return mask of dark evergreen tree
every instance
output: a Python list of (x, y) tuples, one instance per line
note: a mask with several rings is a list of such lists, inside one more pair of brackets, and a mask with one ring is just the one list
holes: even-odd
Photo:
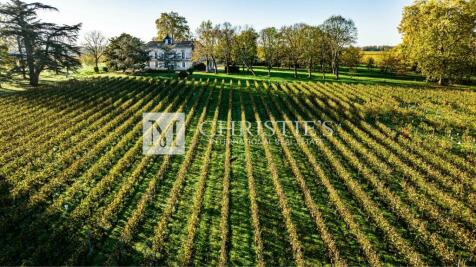
[(4, 18), (1, 22), (1, 34), (6, 37), (16, 37), (18, 49), (21, 59), (22, 68), (27, 72), (31, 86), (37, 86), (39, 82), (39, 77), (42, 71), (49, 69), (58, 73), (75, 69), (80, 66), (79, 58), (80, 52), (79, 47), (75, 45), (82, 24), (70, 25), (60, 25), (44, 22), (39, 19), (37, 15), (38, 11), (42, 10), (59, 11), (54, 7), (37, 2), (33, 3), (26, 3), (19, 0), (9, 0), (11, 1), (0, 6), (0, 13)]
[(138, 38), (137, 38), (123, 32), (119, 37), (112, 38), (106, 48), (104, 55), (106, 59), (106, 62), (109, 67), (114, 70), (120, 70), (125, 71), (129, 69), (135, 70), (144, 68), (146, 63), (149, 58), (148, 54), (145, 48), (145, 44)]

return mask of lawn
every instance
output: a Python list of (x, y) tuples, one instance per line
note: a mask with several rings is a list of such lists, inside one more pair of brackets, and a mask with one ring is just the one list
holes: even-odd
[[(257, 66), (255, 69), (256, 77), (248, 72), (243, 72), (227, 75), (221, 68), (218, 73), (195, 72), (190, 78), (203, 79), (215, 79), (252, 80), (277, 82), (298, 81), (314, 81), (327, 82), (352, 83), (374, 85), (378, 84), (387, 85), (391, 85), (409, 87), (439, 87), (434, 83), (429, 83), (425, 81), (424, 77), (414, 73), (409, 73), (405, 75), (399, 75), (381, 72), (380, 69), (375, 68), (371, 69), (361, 66), (351, 71), (346, 67), (341, 68), (340, 80), (336, 80), (334, 75), (326, 73), (325, 78), (322, 73), (314, 71), (311, 79), (308, 78), (307, 70), (299, 69), (297, 78), (294, 77), (294, 71), (289, 69), (275, 68), (273, 69), (270, 77), (266, 68)], [(177, 78), (176, 74), (172, 73), (147, 73), (140, 76), (163, 78)], [(476, 89), (476, 85), (452, 85), (451, 88), (456, 89)]]

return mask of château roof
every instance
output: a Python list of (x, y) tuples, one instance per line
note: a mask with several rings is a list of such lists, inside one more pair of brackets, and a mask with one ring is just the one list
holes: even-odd
[[(188, 41), (183, 41), (171, 43), (173, 44), (168, 46), (175, 48), (173, 47), (182, 48), (193, 48), (193, 41), (186, 40)], [(162, 47), (166, 45), (165, 42), (151, 41), (147, 43), (147, 47), (150, 48), (158, 48)]]

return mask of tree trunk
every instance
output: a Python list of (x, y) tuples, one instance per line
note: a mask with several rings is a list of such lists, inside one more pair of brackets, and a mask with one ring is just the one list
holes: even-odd
[(271, 66), (272, 65), (268, 64), (268, 77), (271, 77)]
[(312, 77), (312, 64), (313, 66), (312, 60), (309, 61), (308, 70), (308, 78), (311, 79)]
[(20, 38), (21, 37), (17, 37), (17, 44), (20, 56), (19, 63), (20, 63), (20, 67), (23, 79), (27, 79), (26, 74), (25, 62), (24, 57), (23, 50)]
[(297, 78), (297, 64), (294, 64), (294, 78)]
[(99, 58), (95, 58), (95, 72), (98, 73), (99, 73), (99, 69), (98, 65), (99, 61)]
[(336, 73), (336, 79), (339, 80), (339, 65), (340, 64), (336, 63), (336, 71), (335, 69)]
[(325, 64), (321, 63), (321, 71), (323, 75), (323, 79), (325, 80), (325, 72), (324, 65)]
[(25, 45), (26, 59), (28, 67), (28, 71), (29, 81), (31, 86), (37, 86), (39, 82), (39, 71), (38, 74), (35, 70), (35, 64), (33, 56), (33, 47), (31, 43), (27, 40), (25, 40)]
[(40, 72), (36, 73), (33, 71), (32, 73), (30, 70), (29, 82), (30, 80), (30, 85), (34, 87), (38, 86), (39, 82), (39, 76)]
[(228, 59), (225, 60), (226, 70), (226, 74), (229, 75), (230, 74), (229, 69), (229, 63)]
[(214, 57), (212, 57), (212, 61), (214, 68), (214, 73), (217, 74), (217, 66), (216, 61)]
[(438, 85), (443, 86), (443, 85), (447, 85), (448, 83), (448, 82), (441, 74), (438, 80)]
[(250, 66), (244, 61), (246, 60), (242, 59), (243, 65), (243, 71), (245, 66), (246, 66), (247, 70), (251, 72), (253, 76), (257, 76), (256, 75), (252, 67), (254, 66)]

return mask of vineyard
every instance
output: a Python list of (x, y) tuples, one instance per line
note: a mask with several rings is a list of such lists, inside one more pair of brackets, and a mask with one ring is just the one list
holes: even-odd
[[(0, 265), (183, 265), (298, 266), (333, 264), (338, 266), (355, 265), (476, 265), (476, 93), (471, 91), (431, 88), (415, 88), (336, 83), (293, 82), (287, 83), (229, 80), (161, 80), (141, 77), (121, 78), (103, 78), (61, 82), (51, 88), (0, 94)], [(185, 155), (143, 155), (142, 115), (146, 112), (185, 112), (186, 146)], [(308, 121), (321, 122), (315, 127), (305, 127)]]

